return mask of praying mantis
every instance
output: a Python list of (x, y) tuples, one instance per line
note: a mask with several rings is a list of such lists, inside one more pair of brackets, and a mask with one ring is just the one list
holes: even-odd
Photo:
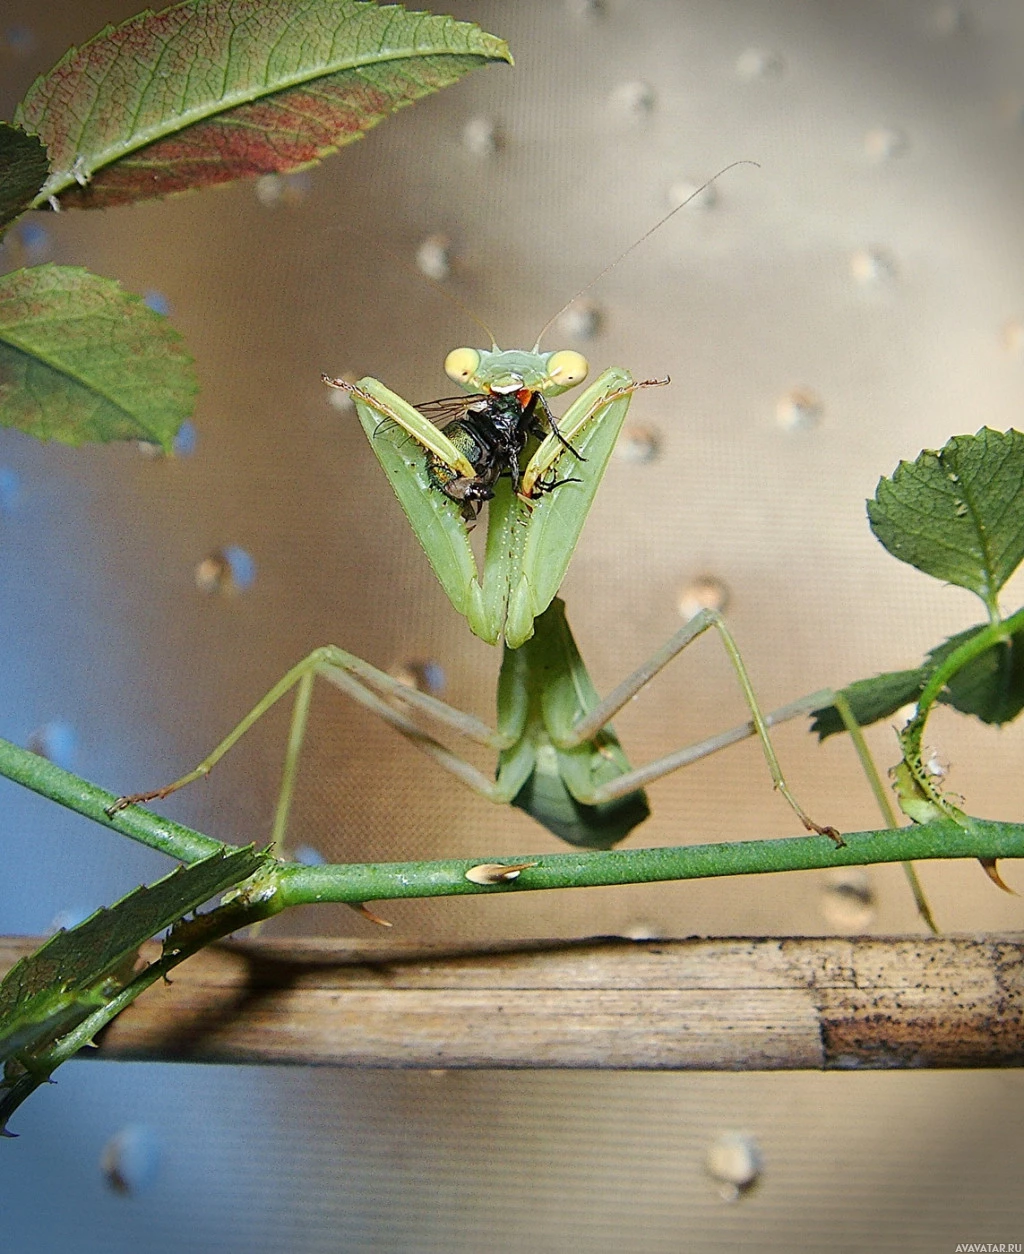
[[(719, 612), (703, 609), (607, 697), (599, 700), (567, 623), (564, 604), (556, 597), (635, 392), (669, 383), (667, 379), (636, 380), (622, 367), (607, 368), (556, 420), (547, 401), (581, 385), (590, 370), (584, 356), (572, 350), (539, 351), (552, 317), (530, 351), (487, 349), (457, 348), (446, 357), (445, 372), (467, 394), (417, 409), (373, 377), (353, 383), (323, 375), (325, 384), (349, 393), (363, 430), (450, 602), (482, 640), (503, 646), (495, 728), (413, 688), (335, 645), (318, 648), (290, 670), (196, 768), (164, 788), (120, 798), (115, 808), (164, 797), (207, 773), (259, 718), (294, 688), (296, 696), (273, 832), (274, 848), (282, 848), (315, 677), (320, 676), (372, 711), (468, 786), (494, 802), (518, 806), (570, 845), (609, 849), (649, 815), (646, 784), (744, 736), (758, 734), (772, 780), (807, 830), (842, 841), (835, 829), (815, 823), (795, 800), (785, 781), (769, 736), (769, 725), (830, 704), (831, 693), (819, 692), (764, 716), (735, 642)], [(610, 723), (621, 708), (692, 641), (710, 628), (717, 632), (732, 662), (752, 716), (746, 725), (633, 770)], [(444, 729), (497, 751), (496, 775), (489, 778), (442, 743), (425, 725)], [(482, 566), (478, 568), (468, 535), (486, 502), (487, 532)], [(585, 291), (689, 201), (685, 201), (660, 221), (586, 286)]]

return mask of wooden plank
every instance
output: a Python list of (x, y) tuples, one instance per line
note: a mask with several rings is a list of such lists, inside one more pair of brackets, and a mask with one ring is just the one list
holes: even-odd
[[(640, 941), (610, 938), (471, 946), (334, 939), (269, 940), (219, 945), (178, 967), (171, 983), (152, 987), (103, 1033), (99, 1049), (82, 1055), (111, 1059), (438, 1068), (806, 1069), (1017, 1066), (1024, 1062), (1024, 941), (1014, 938), (734, 938)], [(0, 937), (0, 975), (39, 941)]]

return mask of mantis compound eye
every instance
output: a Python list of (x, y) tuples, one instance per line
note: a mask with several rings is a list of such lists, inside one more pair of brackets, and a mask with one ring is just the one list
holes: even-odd
[(568, 388), (578, 385), (586, 377), (589, 369), (588, 362), (580, 353), (570, 350), (563, 350), (553, 353), (547, 362), (547, 372), (549, 379), (559, 387)]
[(477, 350), (470, 348), (457, 348), (449, 353), (445, 359), (444, 368), (448, 377), (458, 384), (465, 385), (472, 380), (480, 364), (480, 354)]

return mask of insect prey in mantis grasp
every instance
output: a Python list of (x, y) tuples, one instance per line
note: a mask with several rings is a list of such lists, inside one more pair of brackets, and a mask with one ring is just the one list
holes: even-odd
[[(491, 349), (456, 348), (445, 359), (446, 374), (468, 394), (416, 408), (372, 377), (353, 383), (324, 375), (325, 382), (352, 395), (361, 424), (444, 590), (478, 636), (504, 645), (495, 728), (414, 689), (336, 646), (323, 646), (295, 665), (197, 768), (163, 789), (120, 799), (116, 807), (163, 796), (207, 773), (269, 707), (296, 687), (295, 708), (274, 827), (275, 846), (283, 842), (314, 677), (321, 676), (374, 712), (455, 776), (493, 802), (514, 804), (573, 845), (608, 849), (647, 817), (646, 783), (751, 734), (759, 735), (774, 783), (809, 830), (839, 838), (833, 829), (814, 824), (788, 791), (768, 736), (768, 725), (826, 705), (830, 694), (820, 692), (764, 717), (736, 647), (719, 613), (704, 609), (605, 699), (599, 699), (577, 648), (557, 593), (635, 391), (667, 380), (636, 381), (623, 367), (609, 367), (556, 419), (547, 401), (583, 383), (589, 367), (582, 355), (572, 350), (519, 350), (500, 350), (492, 341)], [(752, 714), (749, 723), (639, 769), (631, 768), (609, 720), (695, 637), (712, 628), (720, 634)], [(497, 751), (497, 773), (489, 778), (437, 739), (424, 722)], [(489, 511), (483, 566), (479, 569), (467, 534), (485, 502)], [(574, 297), (573, 301), (651, 234), (650, 230)]]
[[(517, 648), (533, 635), (533, 624), (558, 591), (599, 486), (635, 390), (667, 383), (668, 379), (636, 381), (627, 369), (607, 368), (556, 420), (547, 401), (581, 385), (590, 370), (585, 357), (572, 350), (540, 351), (541, 339), (560, 314), (731, 166), (727, 167), (664, 217), (607, 266), (546, 323), (531, 350), (501, 350), (492, 338), (490, 349), (456, 348), (445, 358), (445, 373), (469, 395), (414, 407), (373, 377), (352, 382), (323, 375), (325, 383), (350, 393), (363, 429), (454, 609), (466, 617), (473, 632), (487, 641)], [(479, 570), (468, 539), (468, 527), (488, 501), (488, 530), (483, 569)]]

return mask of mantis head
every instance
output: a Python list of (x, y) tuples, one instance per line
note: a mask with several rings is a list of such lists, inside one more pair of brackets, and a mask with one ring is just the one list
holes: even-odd
[(501, 350), (494, 346), (489, 351), (465, 347), (452, 350), (445, 359), (444, 368), (448, 377), (468, 391), (503, 394), (522, 391), (553, 397), (579, 385), (588, 373), (588, 363), (581, 354), (572, 350), (559, 350), (549, 353), (521, 350)]

